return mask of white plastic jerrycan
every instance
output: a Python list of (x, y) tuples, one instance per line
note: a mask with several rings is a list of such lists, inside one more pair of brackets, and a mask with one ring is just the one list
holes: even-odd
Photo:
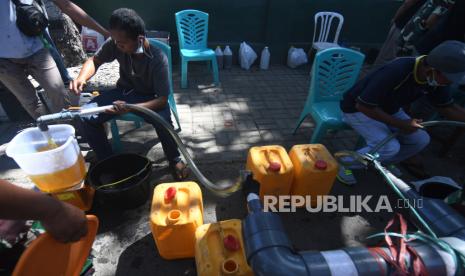
[(268, 47), (265, 47), (262, 51), (261, 55), (260, 64), (260, 69), (263, 70), (267, 70), (269, 69), (270, 57), (270, 53)]
[(49, 125), (49, 134), (58, 146), (57, 148), (49, 149), (49, 145), (47, 140), (38, 128), (28, 128), (16, 135), (8, 145), (6, 150), (6, 154), (14, 159), (19, 166), (30, 178), (39, 189), (44, 192), (51, 193), (66, 190), (81, 183), (84, 179), (86, 172), (84, 160), (75, 137), (75, 129), (69, 125), (62, 124), (60, 125)]

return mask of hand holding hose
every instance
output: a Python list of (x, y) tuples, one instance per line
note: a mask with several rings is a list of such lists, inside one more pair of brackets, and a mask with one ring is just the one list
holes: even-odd
[(78, 78), (75, 79), (70, 81), (69, 86), (69, 90), (76, 94), (76, 95), (80, 95), (80, 94), (83, 90), (85, 85), (87, 84), (86, 81), (82, 80), (81, 80)]
[(399, 126), (400, 131), (407, 134), (411, 134), (418, 130), (419, 129), (423, 129), (422, 120), (420, 119), (411, 119), (407, 120), (402, 120), (400, 125)]
[[(363, 155), (353, 151), (341, 151), (335, 154), (336, 159), (345, 166), (351, 164), (346, 164), (346, 162), (342, 161), (341, 158), (349, 156), (364, 164), (370, 163), (374, 159), (376, 159), (377, 152), (385, 145), (391, 140), (395, 138), (399, 134), (398, 132), (394, 132), (388, 136), (370, 150), (367, 154), (363, 154)], [(465, 122), (453, 121), (446, 121), (448, 120), (440, 121), (433, 121), (421, 122), (417, 119), (413, 119), (408, 123), (410, 124), (409, 128), (422, 129), (427, 127), (438, 126), (442, 126), (465, 127)], [(362, 160), (366, 160), (363, 163)]]
[(113, 104), (112, 108), (106, 110), (105, 113), (117, 115), (119, 115), (127, 113), (130, 111), (126, 106), (126, 102), (118, 100), (118, 101), (113, 102)]

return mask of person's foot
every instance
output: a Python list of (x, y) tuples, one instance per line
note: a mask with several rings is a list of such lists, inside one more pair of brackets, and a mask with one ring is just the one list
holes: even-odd
[(180, 161), (175, 164), (175, 165), (170, 166), (172, 167), (172, 171), (173, 177), (176, 181), (184, 181), (189, 175), (190, 170), (189, 169), (187, 165), (182, 161)]
[(355, 185), (357, 182), (355, 177), (353, 174), (352, 170), (346, 168), (340, 164), (338, 173), (337, 175), (337, 179), (342, 183), (346, 185), (351, 186)]

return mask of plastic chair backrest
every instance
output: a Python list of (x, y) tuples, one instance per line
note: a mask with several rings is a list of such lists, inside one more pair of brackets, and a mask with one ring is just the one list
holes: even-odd
[[(319, 12), (315, 14), (314, 21), (314, 30), (313, 43), (318, 42), (328, 42), (337, 43), (343, 24), (344, 18), (341, 14), (333, 12)], [(331, 33), (331, 29), (333, 22), (336, 23), (336, 18), (339, 22), (335, 34), (334, 41), (328, 41), (329, 34)], [(317, 32), (318, 25), (320, 25), (318, 37), (316, 36)]]
[(158, 48), (167, 56), (168, 62), (168, 74), (170, 85), (170, 96), (172, 97), (173, 93), (172, 74), (172, 64), (171, 47), (167, 44), (161, 41), (154, 38), (149, 38), (149, 43)]
[(79, 276), (82, 269), (88, 257), (97, 232), (99, 223), (98, 218), (92, 215), (87, 215), (88, 234), (79, 241), (72, 243), (62, 243), (55, 240), (47, 233), (41, 235), (31, 243), (21, 256), (13, 272), (12, 276), (27, 276), (31, 275), (38, 276)]
[(334, 101), (340, 101), (343, 94), (353, 86), (356, 82), (365, 57), (362, 53), (346, 48), (337, 47), (321, 51), (316, 54), (312, 70), (310, 90), (310, 99), (312, 103)]
[(208, 13), (196, 10), (183, 10), (175, 14), (180, 49), (204, 49), (207, 47), (208, 27)]

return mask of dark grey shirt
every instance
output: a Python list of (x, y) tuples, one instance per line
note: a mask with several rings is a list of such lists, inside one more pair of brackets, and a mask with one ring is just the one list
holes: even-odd
[(159, 49), (151, 45), (149, 50), (141, 58), (126, 54), (119, 50), (113, 40), (110, 37), (101, 47), (94, 56), (101, 62), (104, 63), (113, 61), (115, 59), (119, 62), (120, 68), (120, 77), (117, 83), (117, 87), (126, 90), (134, 89), (135, 93), (148, 94), (153, 94), (157, 97), (164, 96), (168, 96), (170, 91), (169, 88), (168, 63), (166, 55)]

